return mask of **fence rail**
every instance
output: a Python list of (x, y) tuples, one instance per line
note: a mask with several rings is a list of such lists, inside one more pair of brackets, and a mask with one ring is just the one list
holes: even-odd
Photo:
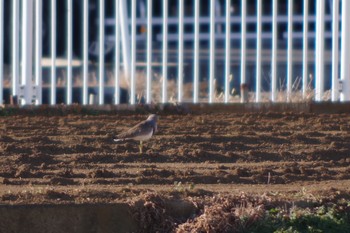
[[(303, 1), (303, 13), (295, 12), (296, 1), (257, 0), (253, 3), (245, 0), (195, 0), (191, 1), (177, 0), (98, 0), (94, 6), (89, 0), (80, 1), (0, 0), (0, 103), (8, 103), (16, 96), (20, 104), (71, 104), (75, 102), (83, 104), (119, 104), (125, 101), (134, 104), (144, 100), (148, 104), (155, 102), (227, 102), (295, 101), (293, 95), (302, 94), (298, 101), (315, 100), (350, 101), (350, 14), (350, 2), (345, 0), (307, 0)], [(43, 61), (46, 57), (52, 61), (49, 67), (43, 66)], [(286, 4), (287, 12), (281, 12), (279, 5)], [(233, 88), (239, 93), (241, 97), (234, 97)], [(324, 96), (327, 90), (331, 93), (330, 98)], [(59, 61), (62, 57), (67, 60), (62, 65)], [(315, 7), (315, 11), (310, 10), (311, 2)], [(233, 5), (239, 7), (233, 11)], [(112, 57), (105, 56), (111, 52)], [(315, 56), (310, 58), (310, 52)]]

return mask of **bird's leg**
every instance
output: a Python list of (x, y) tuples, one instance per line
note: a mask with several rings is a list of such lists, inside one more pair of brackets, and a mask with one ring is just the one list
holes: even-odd
[(139, 150), (140, 148), (140, 154), (144, 153), (143, 152), (142, 148), (143, 150), (143, 141), (140, 141)]

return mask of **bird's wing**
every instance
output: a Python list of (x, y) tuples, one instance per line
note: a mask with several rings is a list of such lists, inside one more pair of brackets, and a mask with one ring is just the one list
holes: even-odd
[(132, 139), (135, 137), (140, 136), (147, 135), (151, 132), (149, 131), (153, 131), (153, 127), (151, 123), (149, 121), (145, 121), (138, 124), (126, 131), (118, 135), (117, 134), (117, 139)]

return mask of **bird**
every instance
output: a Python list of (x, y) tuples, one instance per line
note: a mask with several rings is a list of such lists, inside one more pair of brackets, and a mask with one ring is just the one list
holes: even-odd
[(128, 129), (128, 130), (117, 135), (114, 141), (117, 142), (128, 140), (131, 140), (140, 141), (139, 150), (140, 148), (140, 154), (142, 154), (143, 150), (143, 141), (149, 140), (155, 133), (157, 130), (157, 124), (158, 116), (155, 114), (150, 114), (147, 119)]

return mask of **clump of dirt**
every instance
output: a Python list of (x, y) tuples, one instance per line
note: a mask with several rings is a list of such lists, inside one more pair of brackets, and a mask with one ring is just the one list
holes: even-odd
[(95, 170), (90, 173), (89, 172), (89, 177), (92, 178), (110, 178), (115, 177), (115, 174), (113, 172), (109, 171), (106, 169), (99, 169)]
[[(139, 228), (143, 232), (172, 232), (178, 224), (184, 222), (190, 215), (194, 214), (196, 208), (192, 203), (183, 201), (184, 200), (171, 201), (166, 197), (153, 192), (148, 192), (141, 195), (135, 200), (129, 201), (130, 210), (133, 217)], [(176, 206), (182, 206), (181, 213), (177, 213)]]
[(180, 233), (187, 232), (239, 232), (248, 230), (257, 222), (263, 218), (265, 212), (265, 208), (263, 203), (267, 200), (259, 199), (255, 199), (252, 197), (248, 197), (243, 194), (238, 197), (230, 197), (216, 196), (212, 197), (210, 201), (207, 200), (198, 205), (202, 206), (200, 213), (193, 219), (188, 220), (187, 222), (178, 226), (176, 232)]
[(30, 166), (28, 165), (22, 164), (24, 165), (19, 166), (14, 176), (16, 178), (28, 178), (32, 176), (32, 174), (30, 170)]

